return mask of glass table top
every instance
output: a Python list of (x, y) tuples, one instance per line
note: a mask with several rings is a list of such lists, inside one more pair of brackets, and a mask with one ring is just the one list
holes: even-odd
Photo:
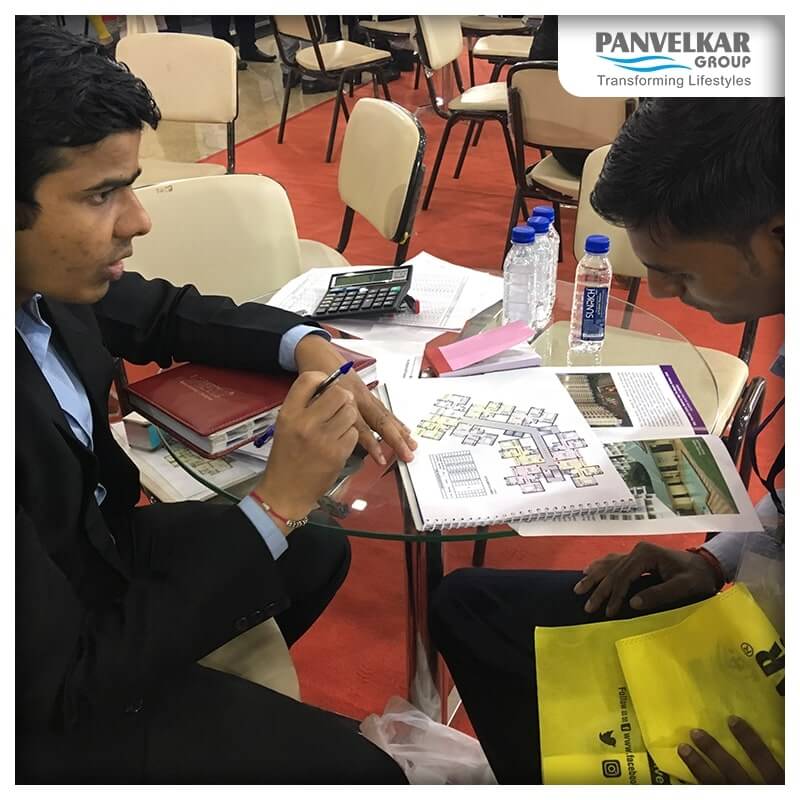
[[(610, 295), (607, 317), (606, 337), (602, 349), (594, 353), (576, 353), (567, 347), (573, 287), (571, 283), (558, 281), (554, 311), (549, 326), (534, 340), (533, 345), (542, 358), (542, 366), (622, 366), (654, 364), (668, 364), (672, 366), (703, 419), (708, 430), (713, 430), (719, 412), (717, 387), (713, 375), (699, 351), (681, 334), (669, 324), (641, 308)], [(357, 449), (334, 486), (320, 502), (320, 508), (310, 516), (315, 524), (355, 536), (409, 541), (476, 540), (516, 535), (516, 531), (505, 525), (422, 533), (415, 530), (406, 502), (397, 467), (388, 448), (384, 448), (389, 466), (380, 466)], [(498, 302), (474, 317), (465, 325), (459, 336), (466, 337), (502, 324), (502, 304)], [(226, 491), (243, 498), (255, 483), (250, 481)], [(431, 330), (432, 339), (441, 331)]]

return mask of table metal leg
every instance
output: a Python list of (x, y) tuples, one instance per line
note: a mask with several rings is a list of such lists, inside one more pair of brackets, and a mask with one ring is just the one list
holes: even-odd
[(405, 543), (408, 610), (407, 643), (407, 654), (408, 696), (411, 703), (434, 720), (447, 722), (449, 718), (447, 703), (446, 669), (431, 639), (428, 623), (429, 598), (443, 577), (442, 544), (438, 542), (425, 542), (415, 541)]

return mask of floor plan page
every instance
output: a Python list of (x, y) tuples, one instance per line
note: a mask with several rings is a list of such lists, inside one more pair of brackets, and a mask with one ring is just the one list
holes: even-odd
[(411, 427), (419, 445), (408, 470), (425, 527), (457, 527), (475, 522), (526, 517), (555, 518), (606, 508), (619, 508), (631, 504), (632, 496), (599, 441), (555, 375), (531, 369), (509, 373), (457, 378), (420, 380), (407, 387), (398, 381), (386, 387), (394, 413)]

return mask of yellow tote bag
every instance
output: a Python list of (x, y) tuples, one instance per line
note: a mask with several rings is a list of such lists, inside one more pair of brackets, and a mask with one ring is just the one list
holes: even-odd
[(675, 750), (680, 742), (692, 743), (689, 732), (693, 727), (705, 729), (746, 768), (755, 782), (763, 781), (726, 724), (728, 717), (734, 715), (744, 718), (761, 737), (779, 762), (784, 766), (784, 647), (777, 632), (744, 585), (736, 585), (729, 590), (696, 606), (686, 618), (666, 628), (622, 639), (615, 644), (621, 666), (637, 715), (645, 745), (660, 769), (687, 782), (696, 782)]
[(678, 609), (649, 615), (629, 620), (617, 620), (555, 628), (539, 627), (535, 629), (536, 666), (543, 783), (548, 784), (608, 784), (612, 785), (670, 783), (670, 778), (659, 771), (648, 756), (615, 647), (617, 640), (645, 633), (681, 622), (702, 603)]

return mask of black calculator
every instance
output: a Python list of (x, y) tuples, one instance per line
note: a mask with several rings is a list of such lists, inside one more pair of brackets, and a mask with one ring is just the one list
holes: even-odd
[(313, 314), (316, 319), (326, 319), (338, 317), (352, 317), (390, 313), (402, 310), (411, 284), (412, 265), (341, 273), (332, 276), (327, 291)]

